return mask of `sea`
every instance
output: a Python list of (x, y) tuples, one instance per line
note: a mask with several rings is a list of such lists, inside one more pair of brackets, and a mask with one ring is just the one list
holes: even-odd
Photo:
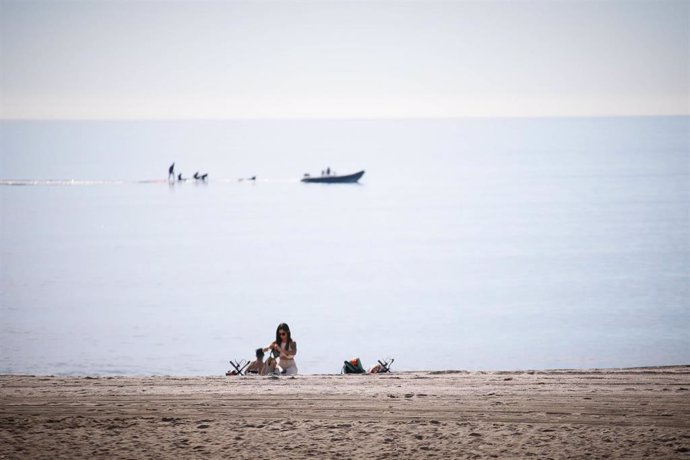
[[(393, 358), (392, 370), (512, 370), (690, 365), (690, 117), (362, 120), (0, 121), (0, 374), (71, 375), (224, 375), (231, 360), (252, 359), (255, 349), (273, 341), (278, 323), (287, 323), (298, 346), (296, 361), (301, 374), (339, 373), (344, 361), (358, 356), (366, 367)], [(336, 175), (366, 170), (359, 184), (310, 184), (299, 182), (305, 173), (319, 175), (328, 168)], [(176, 175), (209, 174), (206, 181), (167, 181), (169, 166), (174, 162)]]

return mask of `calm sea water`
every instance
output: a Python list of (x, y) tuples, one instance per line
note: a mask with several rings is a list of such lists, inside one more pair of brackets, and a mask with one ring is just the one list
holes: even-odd
[[(228, 369), (227, 359), (251, 357), (255, 348), (270, 343), (280, 322), (288, 322), (299, 345), (297, 360), (301, 373), (339, 372), (343, 360), (357, 355), (369, 366), (378, 358), (395, 357), (394, 370), (616, 367), (690, 363), (690, 121), (689, 117), (583, 119), (375, 121), (0, 122), (1, 275), (0, 280), (0, 373), (219, 375)], [(367, 169), (360, 185), (317, 185), (298, 182), (304, 172), (318, 173), (328, 166), (340, 173)], [(187, 177), (196, 171), (209, 172), (209, 183), (168, 184), (165, 180), (170, 162)], [(236, 180), (256, 175), (256, 183)]]

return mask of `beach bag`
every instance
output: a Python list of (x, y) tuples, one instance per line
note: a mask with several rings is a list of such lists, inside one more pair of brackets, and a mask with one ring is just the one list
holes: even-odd
[(362, 365), (360, 358), (354, 358), (348, 361), (344, 361), (344, 365), (341, 373), (346, 374), (360, 374), (366, 372)]

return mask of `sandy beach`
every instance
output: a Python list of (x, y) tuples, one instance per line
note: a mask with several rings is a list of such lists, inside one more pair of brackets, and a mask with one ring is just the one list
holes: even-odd
[(690, 366), (605, 370), (564, 370), (508, 372), (422, 372), (375, 375), (311, 375), (292, 377), (82, 377), (0, 376), (0, 458), (76, 458), (97, 457), (120, 458), (277, 458), (607, 458), (690, 458)]

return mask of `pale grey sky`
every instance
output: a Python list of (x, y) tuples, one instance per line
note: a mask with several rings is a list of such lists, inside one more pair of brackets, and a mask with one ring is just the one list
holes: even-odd
[(641, 115), (690, 114), (690, 1), (451, 1), (439, 2), (427, 1), (185, 1), (0, 1), (0, 119), (107, 118), (398, 117)]

